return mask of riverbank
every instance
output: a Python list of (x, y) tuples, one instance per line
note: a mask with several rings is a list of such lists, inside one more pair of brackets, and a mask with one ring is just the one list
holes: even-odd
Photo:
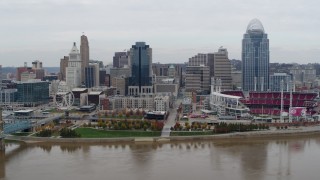
[(290, 137), (294, 138), (296, 137), (320, 135), (320, 126), (314, 126), (310, 127), (301, 127), (283, 130), (274, 129), (263, 131), (239, 132), (225, 134), (193, 136), (182, 136), (160, 137), (134, 137), (112, 138), (52, 138), (42, 137), (20, 136), (7, 136), (6, 139), (9, 140), (22, 141), (28, 143), (41, 143), (45, 142), (56, 143), (117, 143), (121, 143), (125, 142), (129, 143), (140, 142), (158, 142), (179, 141), (202, 140), (211, 140), (215, 141), (222, 140), (236, 140), (265, 139), (286, 138)]

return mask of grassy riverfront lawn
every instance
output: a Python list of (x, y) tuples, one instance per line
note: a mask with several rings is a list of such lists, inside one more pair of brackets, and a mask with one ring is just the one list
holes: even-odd
[(13, 133), (10, 135), (19, 136), (27, 136), (33, 133), (27, 132), (16, 132), (18, 133)]
[(108, 138), (127, 137), (156, 137), (161, 135), (161, 131), (134, 131), (114, 130), (108, 131), (110, 130), (101, 130), (90, 128), (78, 128), (74, 130), (81, 135), (81, 138)]

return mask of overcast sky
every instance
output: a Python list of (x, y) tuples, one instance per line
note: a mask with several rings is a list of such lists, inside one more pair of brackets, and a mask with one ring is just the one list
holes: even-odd
[(153, 62), (167, 63), (174, 62), (186, 62), (191, 57), (198, 53), (216, 52), (221, 45), (228, 49), (230, 59), (241, 59), (241, 40), (251, 19), (258, 18), (262, 23), (270, 41), (270, 62), (283, 62), (312, 63), (319, 62), (320, 56), (320, 15), (319, 10), (320, 0), (188, 0), (0, 0), (0, 40), (0, 63), (4, 66), (22, 66), (25, 61), (30, 65), (33, 60), (41, 60), (45, 66), (59, 66), (60, 58), (69, 54), (74, 41), (79, 48), (82, 31), (88, 37), (90, 49), (90, 59), (101, 60), (106, 64), (111, 63), (114, 52), (128, 49), (137, 41), (145, 41), (153, 50)]

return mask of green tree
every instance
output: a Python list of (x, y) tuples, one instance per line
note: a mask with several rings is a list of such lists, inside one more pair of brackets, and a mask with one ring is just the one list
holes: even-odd
[(146, 125), (145, 123), (143, 127), (143, 128), (145, 132), (148, 128), (147, 123)]
[(36, 136), (41, 137), (51, 137), (52, 135), (52, 130), (50, 129), (45, 129), (43, 130), (42, 130), (36, 134)]
[(103, 122), (100, 118), (98, 121), (98, 127), (102, 127), (104, 123)]
[(76, 131), (68, 128), (62, 128), (60, 131), (60, 136), (63, 138), (73, 138), (80, 137), (80, 134), (76, 133)]

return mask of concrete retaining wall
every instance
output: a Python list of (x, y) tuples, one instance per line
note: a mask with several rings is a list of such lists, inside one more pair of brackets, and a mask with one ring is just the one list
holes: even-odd
[(182, 136), (160, 137), (141, 137), (133, 138), (135, 137), (117, 138), (55, 138), (37, 137), (23, 136), (25, 137), (17, 136), (7, 136), (6, 139), (10, 140), (23, 141), (27, 143), (49, 142), (54, 143), (119, 143), (126, 142), (130, 143), (141, 142), (157, 142), (180, 141), (203, 140), (228, 140), (251, 139), (272, 139), (279, 138), (298, 137), (314, 135), (320, 135), (320, 130), (281, 130), (279, 131), (268, 131), (248, 132), (234, 133), (214, 135), (200, 136)]

